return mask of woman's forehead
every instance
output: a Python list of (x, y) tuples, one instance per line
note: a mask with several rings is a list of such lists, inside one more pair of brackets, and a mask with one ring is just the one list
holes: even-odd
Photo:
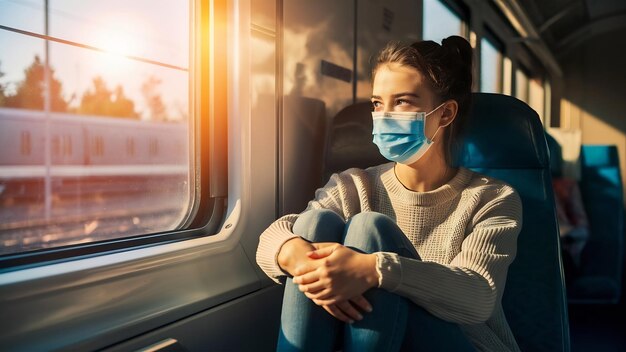
[(376, 72), (373, 83), (373, 95), (380, 95), (395, 94), (398, 92), (403, 92), (407, 91), (420, 93), (429, 88), (428, 87), (423, 74), (413, 67), (396, 64), (387, 64), (380, 66)]

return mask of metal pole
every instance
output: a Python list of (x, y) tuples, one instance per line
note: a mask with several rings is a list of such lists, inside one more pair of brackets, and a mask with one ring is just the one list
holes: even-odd
[[(50, 120), (51, 100), (51, 92), (49, 60), (49, 42), (46, 38), (45, 43), (44, 87), (44, 103), (45, 125), (44, 151), (45, 165), (45, 177), (44, 181), (45, 193), (45, 220), (50, 222), (51, 216), (52, 201), (51, 166), (51, 124)], [(47, 38), (49, 35), (49, 0), (45, 0), (45, 34)]]

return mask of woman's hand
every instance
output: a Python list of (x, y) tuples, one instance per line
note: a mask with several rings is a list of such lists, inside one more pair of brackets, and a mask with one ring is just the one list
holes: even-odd
[(378, 274), (376, 270), (376, 256), (372, 254), (363, 254), (336, 243), (313, 243), (314, 250), (306, 254), (312, 260), (295, 268), (293, 282), (299, 285), (299, 289), (309, 298), (319, 305), (324, 306), (339, 305), (344, 308), (349, 309), (345, 304), (354, 298), (360, 296), (369, 289), (378, 285)]
[(313, 244), (300, 237), (294, 237), (284, 243), (280, 249), (277, 257), (277, 261), (282, 270), (288, 272), (291, 276), (295, 276), (296, 269), (300, 267), (305, 267), (308, 263), (312, 261), (307, 255), (307, 254), (316, 249)]
[[(343, 301), (336, 304), (328, 305), (319, 305), (324, 309), (330, 314), (336, 318), (346, 323), (352, 323), (363, 318), (362, 314), (358, 311), (371, 312), (372, 308), (368, 301), (361, 295), (353, 298), (348, 301)], [(319, 304), (315, 301), (314, 299), (314, 303)]]

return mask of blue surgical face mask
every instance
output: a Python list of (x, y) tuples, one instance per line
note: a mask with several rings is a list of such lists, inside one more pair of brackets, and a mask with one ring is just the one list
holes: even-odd
[(422, 157), (433, 143), (434, 138), (441, 126), (436, 131), (432, 139), (428, 139), (425, 134), (425, 118), (445, 104), (443, 103), (428, 113), (422, 112), (372, 112), (373, 122), (373, 141), (378, 147), (381, 154), (389, 160), (404, 164), (412, 164)]

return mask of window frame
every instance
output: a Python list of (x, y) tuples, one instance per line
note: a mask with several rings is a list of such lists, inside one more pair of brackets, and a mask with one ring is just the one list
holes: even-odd
[[(0, 303), (7, 318), (13, 324), (8, 324), (0, 336), (0, 349), (37, 350), (126, 350), (126, 342), (150, 340), (154, 344), (155, 332), (190, 323), (190, 318), (210, 315), (216, 321), (221, 321), (224, 315), (222, 307), (242, 297), (258, 297), (257, 293), (275, 295), (279, 300), (280, 290), (267, 279), (262, 279), (259, 268), (251, 260), (258, 241), (258, 233), (251, 231), (250, 201), (252, 193), (244, 186), (252, 172), (247, 161), (245, 142), (250, 132), (246, 127), (249, 120), (249, 100), (234, 98), (249, 90), (246, 73), (249, 68), (247, 45), (250, 35), (250, 5), (235, 3), (229, 0), (195, 0), (194, 4), (199, 10), (196, 15), (205, 18), (227, 18), (228, 32), (228, 71), (222, 74), (229, 77), (229, 84), (223, 95), (228, 97), (228, 102), (223, 102), (228, 115), (228, 141), (229, 180), (228, 217), (224, 220), (206, 215), (221, 229), (215, 235), (129, 248), (67, 260), (0, 272)], [(227, 191), (212, 177), (215, 193), (207, 194), (221, 203), (212, 209), (223, 209), (225, 198), (218, 193)], [(215, 70), (216, 66), (205, 60), (204, 68)], [(192, 106), (201, 109), (200, 99), (195, 99)], [(207, 36), (195, 38), (199, 42), (204, 41), (208, 44)], [(193, 57), (207, 59), (197, 50)], [(206, 87), (210, 87), (211, 82), (198, 80)], [(216, 112), (217, 106), (213, 103), (211, 111)], [(210, 333), (202, 341), (209, 341)], [(185, 325), (194, 328), (197, 324)]]
[[(190, 200), (187, 219), (182, 222), (177, 229), (85, 243), (38, 249), (25, 252), (11, 253), (0, 256), (0, 273), (10, 272), (33, 267), (81, 259), (213, 235), (217, 233), (226, 213), (226, 202), (228, 194), (228, 149), (227, 145), (228, 125), (226, 116), (228, 111), (227, 78), (228, 65), (226, 55), (214, 55), (217, 49), (219, 53), (225, 53), (228, 40), (227, 21), (218, 21), (211, 23), (211, 16), (227, 18), (227, 6), (225, 1), (210, 1), (211, 6), (200, 6), (198, 0), (190, 0), (189, 40), (190, 44), (189, 74), (190, 116), (189, 130)], [(3, 26), (0, 30), (6, 30), (47, 41), (69, 44), (64, 39)], [(213, 89), (212, 81), (219, 81), (221, 89)]]

